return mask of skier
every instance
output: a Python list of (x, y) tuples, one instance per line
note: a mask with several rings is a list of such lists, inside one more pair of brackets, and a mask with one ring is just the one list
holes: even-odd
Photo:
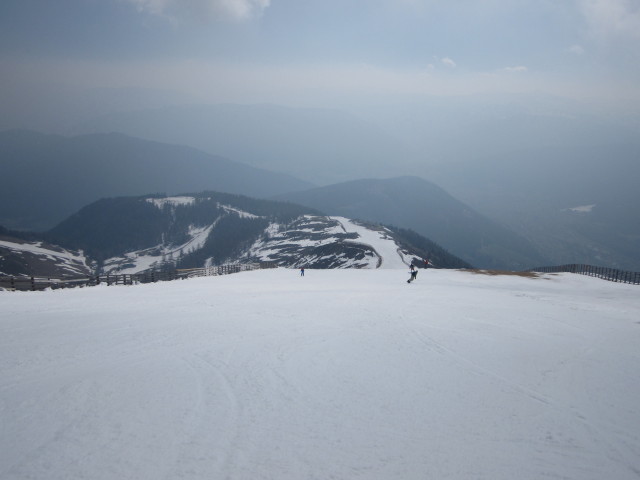
[(300, 270), (300, 276), (304, 276), (304, 268), (303, 266)]

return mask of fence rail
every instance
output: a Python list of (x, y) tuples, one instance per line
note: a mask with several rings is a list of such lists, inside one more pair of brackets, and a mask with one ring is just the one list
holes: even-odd
[(580, 264), (569, 264), (559, 266), (539, 267), (527, 270), (531, 272), (552, 273), (558, 273), (563, 272), (580, 274), (600, 278), (608, 281), (638, 285), (640, 284), (640, 272), (635, 272), (627, 271), (611, 268)]
[(43, 290), (49, 288), (53, 289), (101, 285), (131, 285), (143, 283), (150, 283), (206, 276), (223, 275), (265, 268), (276, 268), (275, 264), (270, 262), (242, 264), (233, 264), (191, 269), (181, 269), (166, 271), (150, 271), (134, 274), (105, 274), (80, 277), (55, 278), (35, 276), (8, 276), (0, 275), (0, 288), (16, 291), (30, 291)]

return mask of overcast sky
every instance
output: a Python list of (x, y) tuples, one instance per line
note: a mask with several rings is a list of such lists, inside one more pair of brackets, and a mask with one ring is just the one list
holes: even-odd
[(534, 92), (576, 97), (592, 101), (626, 103), (640, 100), (640, 0), (1, 0), (0, 5), (0, 80), (8, 91), (42, 83), (86, 87), (144, 87), (180, 91), (207, 102), (269, 102), (312, 106), (355, 96), (383, 99), (399, 96)]

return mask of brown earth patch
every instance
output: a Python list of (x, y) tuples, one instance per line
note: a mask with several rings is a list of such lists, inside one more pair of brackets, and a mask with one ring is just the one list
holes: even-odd
[(471, 269), (466, 271), (476, 274), (488, 275), (493, 276), (500, 276), (505, 275), (512, 276), (516, 276), (528, 278), (539, 278), (542, 274), (538, 272), (521, 272), (515, 271), (493, 270), (489, 270)]

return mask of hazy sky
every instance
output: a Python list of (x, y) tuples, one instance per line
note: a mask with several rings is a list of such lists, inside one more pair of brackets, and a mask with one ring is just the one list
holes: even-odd
[(622, 103), (640, 100), (640, 0), (146, 0), (1, 0), (0, 5), (0, 80), (6, 95), (43, 83), (81, 87), (141, 87), (179, 91), (208, 102), (268, 102), (316, 106), (355, 97), (385, 99), (395, 96), (535, 92)]

